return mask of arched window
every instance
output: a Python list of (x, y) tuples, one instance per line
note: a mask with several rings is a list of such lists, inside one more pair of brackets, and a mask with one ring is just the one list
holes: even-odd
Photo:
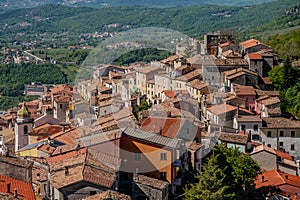
[(25, 134), (29, 133), (28, 132), (28, 126), (26, 124), (23, 128), (24, 135)]

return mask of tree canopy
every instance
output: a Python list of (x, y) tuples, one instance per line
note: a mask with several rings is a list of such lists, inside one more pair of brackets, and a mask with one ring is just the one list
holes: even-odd
[(275, 90), (279, 90), (280, 91), (281, 99), (281, 107), (283, 111), (286, 111), (300, 118), (300, 72), (299, 68), (292, 67), (290, 62), (289, 59), (286, 59), (282, 67), (281, 66), (277, 66), (272, 69), (269, 73), (269, 79), (273, 82)]
[(185, 200), (225, 200), (230, 199), (243, 200), (248, 199), (249, 195), (253, 188), (254, 181), (260, 169), (258, 165), (249, 155), (241, 153), (236, 149), (228, 149), (222, 145), (218, 145), (213, 148), (211, 156), (208, 158), (207, 162), (203, 167), (201, 172), (196, 175), (198, 182), (194, 184), (190, 184), (185, 190)]

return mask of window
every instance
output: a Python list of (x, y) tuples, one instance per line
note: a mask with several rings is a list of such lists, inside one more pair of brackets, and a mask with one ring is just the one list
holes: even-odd
[(167, 154), (165, 153), (161, 153), (160, 156), (160, 160), (167, 160)]
[(253, 127), (253, 128), (256, 132), (258, 129), (258, 125), (256, 123)]
[(245, 125), (241, 125), (241, 131), (244, 131), (245, 129)]
[(267, 131), (267, 137), (271, 137), (272, 136), (272, 132), (271, 131)]
[(29, 133), (28, 132), (28, 126), (26, 124), (23, 128), (24, 135), (25, 134)]
[(62, 109), (62, 104), (60, 104), (60, 109)]
[(90, 192), (90, 196), (96, 195), (98, 193), (95, 191), (90, 191), (89, 194)]
[(295, 131), (291, 131), (291, 137), (295, 137)]
[(150, 92), (148, 89), (148, 94), (149, 96)]
[(291, 151), (294, 151), (295, 149), (295, 145), (293, 143), (291, 146)]
[(166, 180), (167, 172), (160, 172), (160, 179), (162, 180)]
[(141, 160), (141, 153), (135, 153), (135, 160)]
[(284, 135), (284, 131), (280, 131), (280, 137), (283, 137)]
[(259, 140), (259, 135), (255, 135), (257, 134), (253, 135), (252, 136), (252, 140)]
[(279, 142), (279, 148), (283, 148), (283, 144), (285, 144), (283, 142)]
[(271, 148), (271, 144), (267, 144), (267, 146)]
[(248, 98), (244, 99), (247, 101), (245, 102), (248, 102)]

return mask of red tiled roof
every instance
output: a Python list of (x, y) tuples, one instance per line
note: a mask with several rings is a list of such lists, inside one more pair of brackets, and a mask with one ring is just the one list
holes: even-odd
[(241, 95), (242, 96), (246, 95), (247, 96), (256, 96), (256, 93), (254, 88), (252, 87), (254, 86), (246, 86), (242, 85), (234, 84), (234, 91), (238, 97), (239, 96)]
[(189, 94), (187, 90), (164, 90), (165, 95), (169, 98), (173, 98), (178, 94)]
[(260, 145), (256, 147), (255, 147), (253, 152), (251, 152), (251, 154), (255, 154), (261, 151), (266, 151), (275, 155), (282, 158), (289, 160), (293, 160), (291, 156), (287, 153), (274, 149), (270, 147), (268, 147), (264, 145)]
[(179, 132), (181, 128), (184, 123), (185, 119), (177, 118), (172, 118), (154, 117), (148, 117), (142, 124), (140, 129), (144, 131), (154, 132), (154, 133), (158, 134), (171, 138), (176, 138), (176, 137)]
[(208, 85), (206, 82), (202, 81), (199, 80), (199, 79), (195, 79), (191, 81), (186, 84), (186, 85), (199, 90), (203, 89), (209, 86)]
[(247, 54), (247, 56), (248, 56), (250, 60), (262, 60), (263, 59), (261, 54)]
[(68, 85), (59, 85), (51, 89), (51, 93), (54, 94), (65, 91), (72, 91), (73, 90), (72, 86)]
[[(14, 179), (0, 174), (0, 179), (1, 181), (3, 180), (4, 182), (0, 182), (0, 193), (3, 193), (8, 194), (11, 196), (15, 195), (14, 194), (14, 189), (17, 189), (18, 197), (19, 199), (30, 200), (35, 200), (35, 197), (33, 189), (31, 184), (23, 181)], [(7, 184), (10, 184), (10, 190), (8, 193), (7, 188)]]
[[(262, 173), (258, 175), (255, 181), (256, 189), (260, 189), (267, 188), (271, 189), (271, 188), (275, 189), (276, 188), (277, 193), (285, 195), (290, 195), (291, 200), (296, 200), (295, 195), (295, 193), (300, 194), (300, 177), (282, 172), (280, 171), (273, 170), (271, 171), (267, 171)], [(264, 177), (264, 181), (262, 183), (262, 176)]]
[(219, 137), (219, 141), (220, 140), (224, 142), (227, 142), (241, 144), (246, 144), (248, 139), (248, 136), (247, 135), (239, 134), (225, 133), (221, 133)]
[(188, 82), (192, 80), (197, 78), (197, 77), (201, 78), (200, 77), (202, 73), (201, 69), (198, 69), (194, 70), (177, 78), (177, 80)]
[(172, 62), (183, 57), (184, 56), (180, 55), (176, 54), (177, 55), (173, 55), (167, 58), (160, 61), (160, 62), (165, 64), (171, 62)]
[(216, 115), (218, 115), (233, 111), (237, 109), (237, 107), (227, 104), (218, 104), (220, 105), (215, 105), (208, 108), (207, 109), (207, 110)]
[(76, 139), (80, 137), (80, 132), (76, 129), (72, 129), (68, 130), (64, 132), (62, 132), (56, 133), (50, 136), (50, 139), (54, 139), (59, 141), (65, 144), (70, 144), (74, 143)]
[(246, 49), (251, 47), (256, 46), (259, 44), (261, 44), (259, 40), (254, 39), (251, 39), (244, 41), (239, 44), (244, 47)]
[(62, 126), (58, 125), (52, 125), (48, 123), (45, 124), (40, 126), (34, 129), (30, 132), (27, 134), (32, 135), (51, 135), (59, 132), (62, 131)]
[(231, 44), (228, 42), (224, 43), (219, 44), (220, 48), (221, 47), (229, 46)]
[(287, 153), (283, 152), (279, 150), (274, 149), (275, 152), (277, 156), (288, 160), (293, 160), (291, 156)]
[[(84, 181), (99, 185), (108, 188), (112, 187), (116, 179), (116, 170), (120, 164), (120, 160), (116, 158), (117, 162), (111, 161), (113, 159), (105, 159), (104, 161), (110, 161), (115, 163), (103, 162), (104, 156), (99, 156), (100, 152), (95, 153), (91, 153), (87, 151), (78, 154), (78, 151), (73, 151), (75, 155), (70, 152), (66, 154), (73, 154), (67, 158), (62, 155), (54, 156), (61, 158), (54, 162), (49, 161), (50, 169), (54, 174), (52, 181), (56, 188), (61, 188), (82, 181)], [(106, 157), (110, 157), (108, 154)], [(69, 172), (66, 174), (66, 170)]]

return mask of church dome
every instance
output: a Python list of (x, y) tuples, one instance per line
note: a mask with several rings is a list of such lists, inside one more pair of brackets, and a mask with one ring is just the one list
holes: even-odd
[(17, 113), (18, 118), (22, 118), (23, 119), (27, 117), (29, 117), (29, 113), (28, 112), (24, 102), (23, 103), (23, 104), (21, 108)]

